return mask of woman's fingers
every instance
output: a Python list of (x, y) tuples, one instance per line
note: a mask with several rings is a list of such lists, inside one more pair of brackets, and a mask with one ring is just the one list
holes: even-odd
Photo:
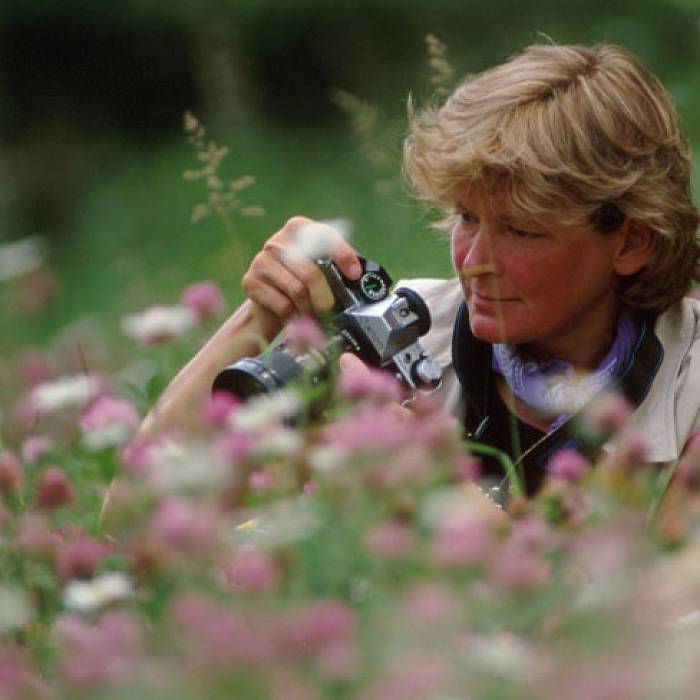
[[(335, 300), (324, 274), (312, 260), (289, 254), (295, 247), (299, 249), (299, 238), (303, 237), (305, 227), (312, 235), (314, 228), (325, 226), (304, 217), (292, 217), (282, 229), (268, 239), (261, 250), (254, 258), (242, 281), (242, 288), (253, 303), (278, 316), (281, 322), (286, 322), (292, 314), (318, 315), (331, 309)], [(361, 274), (361, 267), (355, 252), (338, 232), (337, 236), (329, 236), (330, 255), (343, 274), (350, 279), (356, 279)]]
[(356, 251), (345, 241), (342, 238), (331, 255), (333, 261), (344, 275), (351, 280), (355, 280), (359, 278), (362, 272), (362, 268), (359, 261)]
[[(277, 313), (285, 320), (295, 312), (306, 315), (313, 314), (313, 309), (307, 284), (296, 274), (285, 265), (273, 257), (259, 254), (259, 259), (255, 261), (250, 270), (243, 278), (243, 289), (251, 300)], [(272, 302), (273, 308), (267, 305)]]

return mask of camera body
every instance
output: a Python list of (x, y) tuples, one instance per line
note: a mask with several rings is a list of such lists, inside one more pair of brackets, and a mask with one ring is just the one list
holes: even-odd
[(345, 351), (352, 352), (369, 365), (393, 370), (398, 378), (411, 390), (432, 391), (441, 383), (441, 370), (438, 364), (425, 353), (417, 338), (428, 332), (431, 323), (429, 310), (420, 296), (411, 289), (403, 288), (390, 292), (391, 278), (379, 264), (360, 257), (363, 270), (358, 280), (349, 280), (327, 256), (315, 261), (324, 274), (335, 299), (329, 325), (328, 342), (321, 348), (293, 349), (283, 342), (273, 346), (254, 358), (244, 358), (221, 371), (214, 380), (213, 391), (227, 391), (243, 400), (257, 394), (274, 392), (293, 382), (302, 382), (312, 386), (321, 384), (332, 376), (338, 356)]

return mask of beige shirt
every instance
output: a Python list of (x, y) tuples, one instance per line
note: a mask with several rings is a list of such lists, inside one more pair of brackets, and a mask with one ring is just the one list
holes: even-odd
[[(700, 299), (687, 297), (659, 316), (654, 329), (663, 347), (664, 355), (649, 392), (632, 417), (635, 425), (648, 439), (650, 463), (668, 463), (677, 460), (690, 436), (700, 429)], [(462, 392), (452, 362), (451, 343), (456, 314), (463, 297), (458, 278), (446, 280), (436, 279), (400, 280), (396, 286), (408, 286), (423, 297), (431, 313), (432, 323), (430, 332), (421, 339), (422, 346), (443, 368), (443, 382), (439, 392), (440, 399), (447, 410), (461, 419), (463, 408)]]

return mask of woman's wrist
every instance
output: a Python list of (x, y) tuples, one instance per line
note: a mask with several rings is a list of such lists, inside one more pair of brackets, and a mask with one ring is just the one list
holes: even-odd
[(175, 427), (191, 428), (201, 423), (201, 414), (217, 372), (242, 358), (259, 354), (282, 328), (282, 322), (247, 299), (224, 323), (202, 348), (179, 372), (165, 390), (142, 424), (141, 433), (151, 434)]

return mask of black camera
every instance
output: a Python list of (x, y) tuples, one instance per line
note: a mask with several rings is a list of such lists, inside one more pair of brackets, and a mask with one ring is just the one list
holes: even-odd
[(411, 289), (403, 288), (390, 292), (391, 278), (379, 264), (359, 257), (364, 271), (358, 280), (348, 280), (328, 257), (315, 260), (325, 275), (336, 302), (330, 314), (327, 343), (321, 348), (292, 349), (283, 342), (273, 346), (255, 358), (245, 358), (226, 368), (217, 375), (211, 390), (229, 392), (243, 400), (257, 394), (273, 392), (295, 382), (314, 387), (325, 383), (332, 375), (337, 359), (342, 352), (351, 351), (366, 363), (376, 367), (393, 369), (396, 375), (409, 389), (429, 391), (438, 387), (441, 380), (441, 368), (421, 347), (418, 338), (428, 332), (431, 324), (430, 313), (423, 299)]

